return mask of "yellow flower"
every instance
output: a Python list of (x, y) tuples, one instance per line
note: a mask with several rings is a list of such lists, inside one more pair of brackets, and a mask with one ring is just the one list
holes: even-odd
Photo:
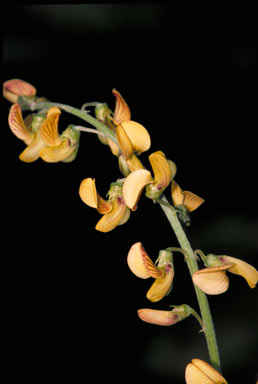
[(152, 261), (144, 249), (143, 245), (139, 241), (130, 248), (127, 258), (127, 262), (130, 269), (136, 276), (141, 278), (146, 279), (150, 277), (156, 279), (147, 293), (147, 297), (150, 301), (155, 302), (159, 301), (171, 291), (174, 275), (174, 271), (172, 259), (172, 253), (168, 251), (162, 250), (159, 255), (158, 260), (158, 265), (156, 266)]
[(100, 140), (105, 144), (108, 144), (113, 154), (120, 158), (119, 164), (121, 172), (126, 176), (130, 172), (144, 167), (136, 155), (139, 155), (150, 148), (151, 142), (150, 137), (146, 129), (140, 124), (131, 120), (131, 113), (127, 104), (120, 93), (114, 88), (112, 92), (116, 99), (115, 109), (113, 115), (106, 104), (99, 104), (95, 110), (96, 117), (110, 128), (116, 135), (119, 147), (111, 140), (106, 138)]
[(193, 359), (187, 366), (186, 368), (185, 375), (186, 384), (228, 384), (225, 378), (214, 368), (211, 365), (204, 361), (199, 359)]
[(117, 226), (126, 223), (130, 216), (130, 211), (126, 205), (124, 200), (122, 196), (122, 187), (120, 182), (112, 183), (109, 193), (109, 201), (103, 199), (96, 190), (95, 179), (89, 178), (85, 178), (81, 183), (79, 190), (79, 194), (83, 202), (89, 206), (96, 209), (103, 215), (95, 227), (97, 231), (104, 232), (109, 232)]
[(70, 125), (60, 136), (58, 133), (58, 123), (61, 112), (58, 108), (54, 107), (48, 110), (47, 116), (42, 114), (36, 115), (29, 115), (24, 121), (22, 114), (20, 104), (13, 104), (10, 110), (8, 121), (11, 131), (27, 145), (26, 149), (20, 154), (19, 159), (25, 162), (31, 162), (35, 161), (40, 157), (47, 162), (55, 162), (60, 161), (71, 162), (76, 156), (79, 143), (80, 132), (74, 129)]
[(177, 184), (175, 180), (173, 180), (171, 184), (171, 191), (172, 199), (173, 203), (177, 210), (179, 214), (179, 217), (184, 224), (189, 225), (190, 225), (190, 218), (188, 213), (192, 212), (198, 208), (205, 200), (202, 198), (191, 192), (187, 191), (183, 191), (179, 185)]
[(228, 289), (229, 285), (229, 280), (226, 274), (227, 271), (244, 277), (248, 284), (250, 288), (255, 288), (258, 281), (258, 273), (256, 269), (251, 265), (242, 260), (228, 256), (218, 256), (210, 254), (206, 256), (205, 260), (208, 267), (201, 270), (195, 272), (192, 277), (194, 283), (201, 289), (208, 294), (214, 295), (224, 293)]
[(5, 81), (3, 84), (3, 95), (6, 99), (12, 103), (17, 103), (18, 97), (21, 96), (26, 96), (31, 97), (36, 95), (36, 88), (32, 85), (29, 83), (19, 79), (10, 79), (12, 80)]
[(176, 173), (176, 166), (171, 160), (167, 160), (163, 152), (159, 151), (153, 153), (149, 156), (149, 160), (151, 164), (154, 175), (154, 179), (148, 170), (144, 169), (139, 169), (129, 174), (125, 181), (123, 189), (123, 193), (127, 206), (132, 209), (136, 206), (139, 199), (144, 188), (147, 186), (146, 191), (146, 196), (152, 199), (156, 199), (162, 194), (165, 189), (169, 184), (174, 177)]
[(28, 162), (32, 162), (37, 160), (40, 156), (40, 152), (46, 145), (41, 137), (40, 132), (40, 127), (44, 120), (45, 120), (45, 116), (40, 115), (33, 117), (32, 121), (27, 119), (23, 120), (20, 104), (13, 104), (10, 110), (8, 120), (9, 125), (12, 132), (27, 145), (26, 149), (21, 153), (19, 157), (21, 161)]
[(79, 145), (80, 131), (75, 129), (74, 129), (73, 125), (69, 125), (66, 130), (63, 131), (61, 135), (59, 135), (58, 130), (58, 125), (59, 119), (61, 112), (59, 108), (55, 107), (48, 110), (46, 119), (41, 126), (40, 131), (41, 136), (47, 147), (40, 151), (40, 156), (44, 161), (52, 163), (61, 161), (66, 162), (70, 162), (74, 160), (77, 154)]

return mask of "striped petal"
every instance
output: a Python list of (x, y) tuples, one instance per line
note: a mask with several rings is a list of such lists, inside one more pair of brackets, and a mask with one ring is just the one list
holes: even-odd
[(113, 118), (114, 123), (117, 125), (121, 124), (124, 121), (130, 120), (131, 119), (131, 115), (130, 110), (127, 104), (124, 99), (119, 92), (115, 89), (113, 89), (112, 92), (113, 94), (116, 98), (116, 103)]
[(229, 268), (229, 272), (242, 276), (247, 282), (250, 288), (255, 288), (256, 285), (258, 281), (258, 271), (251, 265), (242, 260), (233, 257), (227, 256), (223, 256), (219, 258), (220, 260), (226, 263), (231, 263), (233, 264), (231, 268)]
[(61, 112), (59, 108), (55, 107), (54, 107), (50, 109), (49, 109), (46, 120), (42, 123), (42, 125), (40, 129), (42, 138), (48, 146), (58, 146), (60, 145), (62, 141), (59, 136), (58, 131), (58, 123)]
[(127, 160), (131, 157), (134, 151), (134, 148), (132, 143), (125, 131), (123, 127), (120, 125), (118, 125), (116, 129), (116, 135), (118, 142), (120, 148), (124, 159)]
[(83, 202), (89, 206), (98, 210), (99, 213), (104, 214), (109, 213), (112, 209), (112, 203), (109, 202), (103, 199), (98, 193), (96, 189), (95, 180), (95, 179), (90, 178), (86, 178), (81, 182), (79, 190), (79, 194)]
[(11, 108), (9, 113), (8, 120), (9, 126), (14, 135), (25, 142), (27, 145), (31, 143), (33, 139), (34, 135), (30, 132), (28, 130), (24, 122), (21, 110), (21, 108), (20, 104), (13, 104)]
[(174, 206), (182, 205), (184, 202), (184, 196), (183, 191), (179, 185), (177, 184), (175, 180), (173, 180), (171, 184), (171, 189), (172, 199)]
[(136, 205), (145, 186), (150, 183), (153, 182), (150, 172), (144, 169), (139, 169), (129, 174), (124, 183), (123, 188), (123, 195), (127, 206), (131, 209), (133, 209)]
[(32, 141), (20, 155), (19, 157), (21, 161), (29, 163), (32, 162), (36, 161), (40, 156), (40, 154), (42, 150), (45, 146), (45, 144), (41, 137), (39, 130), (35, 135)]
[(137, 277), (144, 279), (146, 279), (150, 277), (157, 278), (163, 276), (163, 272), (159, 269), (157, 268), (148, 255), (145, 250), (142, 244), (143, 243), (137, 242), (130, 249), (127, 258), (127, 262), (130, 269)]
[(163, 277), (159, 278), (156, 279), (147, 293), (147, 297), (151, 302), (155, 302), (159, 301), (170, 292), (171, 289), (174, 276), (174, 269), (171, 264), (167, 264), (163, 269), (165, 272)]
[(200, 205), (204, 203), (205, 200), (202, 198), (198, 196), (193, 193), (188, 191), (185, 191), (183, 192), (184, 196), (184, 204), (188, 211), (189, 212), (191, 212), (197, 209)]
[(127, 214), (127, 207), (123, 199), (119, 198), (116, 198), (113, 203), (113, 206), (111, 211), (103, 216), (99, 221), (96, 226), (95, 229), (101, 232), (108, 232), (112, 230), (117, 226), (120, 225), (124, 218)]
[(150, 309), (142, 309), (138, 310), (138, 315), (140, 319), (148, 323), (158, 325), (165, 326), (169, 326), (174, 324), (178, 322), (178, 316), (177, 314), (172, 312), (173, 311), (154, 310)]
[(232, 267), (233, 264), (227, 264), (215, 267), (207, 268), (194, 272), (192, 276), (193, 281), (196, 286), (206, 293), (211, 295), (215, 295), (223, 293), (228, 290), (229, 284), (229, 280), (226, 274), (227, 270)]
[(156, 184), (157, 182), (158, 189), (162, 190), (168, 186), (171, 181), (173, 176), (172, 173), (170, 165), (165, 156), (163, 152), (159, 151), (153, 153), (149, 156), (149, 160), (154, 174), (154, 180)]
[(147, 130), (140, 124), (136, 122), (129, 120), (131, 121), (125, 121), (121, 123), (121, 125), (131, 142), (133, 146), (135, 152), (139, 155), (143, 152), (147, 151), (150, 147), (151, 146), (151, 142), (149, 134)]

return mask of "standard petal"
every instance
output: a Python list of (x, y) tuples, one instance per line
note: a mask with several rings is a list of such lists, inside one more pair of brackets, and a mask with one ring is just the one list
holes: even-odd
[(206, 374), (201, 371), (198, 367), (191, 363), (189, 363), (186, 368), (185, 375), (186, 384), (216, 384), (216, 382), (215, 382), (208, 377), (207, 376)]
[(59, 108), (55, 107), (49, 109), (46, 120), (42, 123), (42, 125), (40, 129), (42, 138), (48, 146), (59, 146), (62, 142), (62, 141), (59, 136), (58, 129), (58, 125), (59, 119), (61, 112)]
[(172, 179), (172, 173), (170, 165), (163, 152), (159, 151), (153, 153), (149, 156), (149, 160), (154, 174), (154, 180), (157, 185), (158, 189), (162, 190), (168, 186)]
[(152, 176), (151, 176), (150, 172), (144, 169), (139, 169), (129, 174), (129, 175), (126, 179), (123, 186), (123, 195), (127, 206), (131, 209), (133, 209), (136, 205), (145, 186), (150, 183), (153, 182)]
[(21, 161), (27, 162), (28, 163), (36, 161), (40, 156), (40, 154), (42, 150), (45, 146), (45, 144), (40, 135), (40, 134), (39, 130), (35, 135), (32, 141), (20, 155), (19, 157)]
[(10, 110), (8, 118), (8, 122), (11, 130), (14, 134), (17, 137), (25, 142), (25, 144), (29, 145), (32, 141), (34, 136), (33, 134), (29, 132), (25, 125), (22, 114), (20, 104), (13, 104)]
[(115, 228), (116, 226), (120, 225), (124, 218), (127, 213), (127, 207), (123, 199), (121, 198), (116, 198), (112, 204), (113, 206), (112, 210), (108, 213), (106, 214), (100, 219), (95, 228), (99, 231), (102, 232), (108, 232)]
[(232, 263), (233, 265), (229, 270), (229, 272), (242, 276), (247, 282), (250, 288), (255, 288), (256, 285), (258, 281), (258, 271), (251, 265), (240, 259), (228, 256), (222, 256), (219, 260), (228, 263)]
[(143, 152), (147, 151), (150, 148), (151, 144), (151, 140), (148, 131), (140, 124), (136, 122), (129, 120), (131, 121), (125, 121), (121, 123), (121, 125), (125, 131), (131, 142), (133, 146), (135, 152), (139, 155)]
[(121, 125), (118, 125), (116, 129), (116, 135), (118, 142), (120, 148), (124, 159), (127, 160), (131, 157), (134, 151), (134, 148), (131, 141), (125, 131)]
[(160, 300), (169, 293), (171, 289), (174, 276), (174, 269), (171, 264), (170, 266), (168, 263), (164, 269), (165, 271), (164, 276), (155, 280), (155, 281), (147, 293), (147, 298), (152, 302), (156, 302)]
[(227, 382), (223, 376), (214, 368), (211, 365), (204, 361), (199, 359), (193, 359), (192, 362), (195, 366), (201, 370), (207, 377), (211, 379), (213, 383), (220, 384), (227, 384)]
[(184, 202), (184, 196), (183, 191), (179, 185), (177, 184), (175, 180), (173, 180), (171, 184), (171, 189), (172, 199), (174, 206), (182, 205)]
[(144, 279), (146, 279), (152, 276), (152, 277), (157, 278), (162, 276), (163, 272), (159, 269), (157, 268), (148, 255), (143, 246), (141, 242), (136, 242), (130, 249), (127, 258), (127, 262), (130, 269), (137, 277)]
[(185, 191), (183, 192), (184, 196), (184, 204), (188, 211), (189, 212), (191, 212), (197, 209), (200, 205), (204, 203), (205, 200), (202, 198), (193, 193), (188, 191)]
[(121, 94), (115, 89), (113, 89), (112, 92), (113, 94), (116, 98), (116, 103), (113, 118), (114, 123), (117, 125), (121, 124), (124, 121), (130, 120), (131, 116), (130, 110), (127, 104)]
[(138, 315), (140, 319), (148, 323), (164, 326), (169, 326), (174, 324), (177, 323), (178, 319), (178, 315), (176, 314), (171, 311), (155, 310), (149, 309), (145, 308), (147, 309), (142, 309), (138, 310)]
[(93, 208), (97, 209), (99, 213), (104, 214), (109, 213), (112, 209), (112, 203), (109, 202), (103, 199), (98, 193), (96, 189), (95, 180), (95, 179), (90, 178), (86, 178), (81, 182), (79, 190), (79, 194), (84, 203)]
[(211, 295), (215, 295), (223, 293), (228, 290), (229, 284), (229, 280), (225, 272), (233, 265), (231, 264), (226, 264), (224, 265), (215, 267), (207, 268), (194, 272), (192, 276), (193, 281), (195, 285), (199, 287), (204, 292)]
[(95, 183), (95, 179), (89, 178), (85, 178), (81, 183), (79, 189), (79, 194), (83, 202), (87, 205), (93, 208), (97, 209), (98, 204), (97, 199), (97, 193)]

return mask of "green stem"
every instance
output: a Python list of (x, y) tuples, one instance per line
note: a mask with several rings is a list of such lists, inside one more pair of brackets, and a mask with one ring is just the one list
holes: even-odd
[(103, 133), (107, 137), (109, 138), (118, 145), (115, 133), (111, 131), (108, 127), (98, 120), (84, 111), (61, 103), (49, 102), (40, 102), (30, 101), (20, 97), (19, 103), (20, 102), (23, 110), (31, 110), (31, 111), (48, 109), (53, 107), (57, 107), (66, 112), (76, 116), (87, 122)]
[[(195, 290), (200, 309), (201, 314), (202, 318), (204, 334), (205, 335), (210, 358), (211, 363), (214, 367), (216, 369), (221, 372), (221, 367), (215, 331), (211, 314), (207, 297), (205, 293), (196, 286), (194, 285)], [(173, 229), (175, 234), (182, 249), (186, 252), (187, 256), (185, 259), (187, 263), (191, 276), (196, 271), (199, 269), (197, 263), (196, 256), (193, 251), (190, 244), (180, 223), (178, 219), (176, 210), (169, 204), (165, 196), (163, 195), (160, 200), (166, 204), (159, 203)]]

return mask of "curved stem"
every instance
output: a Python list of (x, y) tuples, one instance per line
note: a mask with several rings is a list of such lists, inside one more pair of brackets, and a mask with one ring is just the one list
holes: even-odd
[[(208, 349), (211, 363), (217, 371), (221, 371), (221, 367), (219, 353), (217, 344), (215, 331), (211, 314), (208, 301), (206, 294), (194, 285), (194, 287), (199, 305), (203, 323), (203, 328), (206, 339)], [(181, 247), (186, 253), (186, 257), (185, 259), (187, 263), (189, 271), (191, 275), (199, 269), (197, 263), (196, 256), (193, 251), (190, 244), (180, 223), (178, 219), (176, 211), (168, 202), (164, 194), (161, 199), (165, 204), (160, 204), (160, 205), (166, 216), (176, 236)]]
[(115, 133), (111, 130), (108, 127), (85, 111), (60, 103), (44, 101), (42, 102), (37, 102), (25, 99), (26, 98), (19, 98), (18, 101), (21, 104), (22, 110), (30, 110), (32, 111), (44, 109), (48, 109), (53, 107), (57, 107), (69, 113), (78, 117), (87, 122), (103, 133), (107, 137), (118, 145)]

